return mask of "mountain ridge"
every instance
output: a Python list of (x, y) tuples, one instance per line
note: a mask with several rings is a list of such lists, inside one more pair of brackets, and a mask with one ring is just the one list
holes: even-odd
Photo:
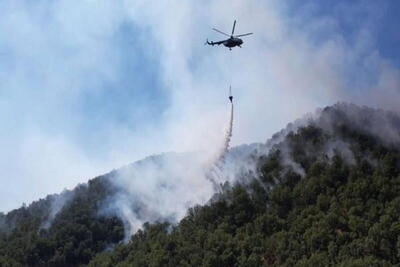
[[(93, 267), (102, 262), (110, 262), (109, 267), (123, 262), (136, 266), (144, 266), (156, 261), (157, 257), (147, 260), (138, 254), (155, 228), (162, 239), (173, 238), (177, 252), (181, 247), (177, 241), (177, 233), (191, 217), (198, 224), (198, 216), (209, 210), (217, 210), (222, 214), (214, 213), (214, 219), (208, 218), (204, 223), (221, 227), (226, 215), (233, 220), (236, 228), (240, 229), (258, 218), (268, 216), (266, 206), (275, 211), (278, 220), (288, 220), (285, 214), (294, 206), (307, 202), (294, 189), (301, 192), (317, 203), (318, 196), (297, 187), (300, 183), (316, 182), (314, 176), (338, 177), (340, 186), (347, 187), (348, 178), (343, 182), (341, 176), (349, 177), (352, 167), (369, 177), (375, 172), (386, 173), (395, 178), (398, 173), (398, 161), (400, 118), (396, 113), (343, 103), (318, 110), (290, 124), (263, 144), (253, 144), (231, 149), (221, 170), (222, 180), (217, 180), (220, 186), (216, 193), (207, 186), (198, 188), (198, 182), (186, 178), (187, 174), (199, 175), (195, 172), (185, 173), (186, 169), (196, 168), (197, 161), (185, 161), (188, 156), (177, 153), (167, 153), (172, 160), (162, 155), (150, 157), (90, 180), (86, 185), (79, 185), (73, 190), (73, 194), (55, 214), (51, 213), (54, 195), (11, 212), (12, 222), (23, 221), (13, 229), (9, 228), (1, 234), (0, 251), (0, 262), (12, 262), (31, 265), (75, 265), (86, 264), (93, 260)], [(242, 259), (232, 256), (222, 259), (220, 255), (206, 257), (207, 250), (199, 248), (204, 261), (189, 261), (180, 251), (180, 263), (168, 257), (159, 262), (178, 265), (193, 264), (244, 266), (254, 264), (270, 263), (274, 265), (287, 264), (285, 257), (292, 263), (304, 261), (309, 263), (314, 254), (303, 253), (308, 256), (295, 258), (279, 256), (282, 251), (277, 251), (272, 256), (267, 253), (269, 241), (267, 232), (260, 232), (264, 245), (256, 245), (264, 251), (251, 251)], [(130, 184), (135, 172), (141, 177), (159, 177), (148, 192), (136, 189), (149, 184)], [(132, 261), (122, 256), (116, 262), (111, 258), (127, 248), (126, 254), (145, 261)], [(223, 225), (223, 232), (231, 236), (231, 242), (235, 242), (236, 234)], [(154, 166), (160, 167), (167, 175), (155, 176)], [(394, 256), (383, 258), (373, 258), (388, 263), (398, 259)], [(115, 183), (125, 170), (128, 174), (120, 185)], [(101, 252), (116, 245), (115, 252)], [(206, 190), (195, 197), (191, 196), (197, 190)], [(31, 236), (22, 247), (21, 240), (26, 240), (28, 232)], [(185, 168), (175, 163), (182, 158)], [(229, 214), (231, 207), (237, 211), (236, 215)], [(298, 196), (288, 200), (284, 194)], [(227, 211), (222, 212), (217, 205), (223, 205)], [(2, 225), (7, 215), (1, 215), (0, 221)], [(177, 172), (176, 184), (170, 182)], [(243, 200), (250, 206), (241, 208)], [(323, 195), (330, 196), (330, 191), (323, 191)], [(179, 202), (179, 209), (170, 206)], [(143, 230), (135, 231), (145, 222)], [(236, 248), (231, 248), (230, 253), (238, 252)], [(143, 196), (133, 196), (139, 191)], [(191, 231), (197, 232), (197, 224)], [(342, 232), (349, 229), (336, 228)], [(292, 203), (296, 198), (300, 204)], [(162, 223), (168, 220), (172, 225)], [(21, 252), (17, 256), (13, 250)], [(47, 225), (43, 222), (53, 220)], [(206, 239), (211, 238), (210, 231)], [(152, 240), (158, 244), (160, 240)]]

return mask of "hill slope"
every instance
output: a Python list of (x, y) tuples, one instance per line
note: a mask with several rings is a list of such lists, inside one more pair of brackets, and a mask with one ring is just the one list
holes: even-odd
[(342, 104), (322, 110), (318, 116), (309, 120), (306, 126), (288, 134), (283, 141), (275, 144), (267, 156), (258, 158), (260, 172), (258, 177), (250, 182), (225, 188), (216, 201), (207, 205), (190, 209), (186, 217), (176, 226), (163, 223), (148, 225), (132, 237), (130, 243), (118, 246), (114, 251), (101, 253), (91, 262), (91, 266), (265, 266), (326, 266), (330, 265), (347, 266), (390, 266), (400, 261), (400, 212), (399, 139), (398, 116), (391, 113)]
[[(208, 196), (209, 191), (198, 198), (187, 197), (179, 209), (168, 207), (176, 202), (169, 202), (153, 213), (152, 200), (146, 201), (153, 191), (143, 197), (129, 195), (143, 191), (124, 189), (124, 183), (116, 182), (120, 170), (91, 180), (87, 185), (80, 185), (72, 192), (65, 192), (59, 196), (52, 196), (1, 216), (0, 266), (37, 265), (66, 266), (88, 264), (94, 266), (256, 266), (262, 265), (289, 266), (341, 265), (346, 266), (392, 265), (400, 260), (400, 204), (400, 178), (399, 173), (400, 153), (400, 118), (397, 114), (348, 104), (338, 104), (319, 111), (313, 115), (298, 121), (276, 135), (265, 144), (253, 145), (231, 150), (226, 163), (220, 170), (220, 174), (224, 179), (217, 180), (218, 192), (207, 205), (202, 198)], [(117, 211), (132, 211), (139, 222), (150, 221), (125, 244), (121, 242), (126, 235), (137, 231), (127, 221), (126, 213), (106, 212), (126, 198), (136, 199)], [(168, 192), (176, 193), (189, 190), (195, 196), (200, 189), (185, 180), (178, 180), (187, 185), (175, 189), (163, 177), (154, 188), (159, 189), (170, 188)], [(154, 157), (133, 166), (135, 172), (146, 170), (136, 167), (154, 161), (161, 166), (164, 161)], [(183, 209), (191, 206), (184, 218), (180, 214)], [(180, 160), (180, 155), (169, 157)], [(192, 207), (196, 203), (203, 204)]]

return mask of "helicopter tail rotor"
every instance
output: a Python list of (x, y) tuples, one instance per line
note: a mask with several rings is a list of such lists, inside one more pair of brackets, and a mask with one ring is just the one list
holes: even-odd
[(215, 44), (215, 43), (211, 41), (210, 43), (208, 39), (207, 39), (204, 45), (210, 45), (214, 46)]

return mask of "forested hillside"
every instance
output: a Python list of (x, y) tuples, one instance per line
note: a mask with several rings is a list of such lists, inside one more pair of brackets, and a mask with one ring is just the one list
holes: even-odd
[(268, 152), (254, 151), (250, 157), (258, 168), (256, 172), (242, 173), (245, 177), (238, 177), (237, 182), (221, 184), (219, 191), (207, 205), (192, 207), (177, 225), (166, 222), (147, 223), (126, 243), (121, 242), (124, 235), (123, 222), (117, 217), (99, 213), (99, 209), (115, 189), (109, 182), (115, 172), (90, 181), (88, 185), (79, 185), (50, 223), (46, 223), (52, 216), (52, 196), (1, 216), (2, 232), (0, 242), (0, 266), (72, 266), (77, 265), (102, 266), (328, 266), (392, 266), (400, 261), (400, 117), (394, 113), (346, 104), (338, 104), (327, 108), (304, 120), (295, 127), (289, 125), (288, 129), (273, 137), (264, 148), (268, 148)]
[[(398, 128), (387, 128), (398, 125), (399, 119), (393, 114), (379, 112), (370, 109), (339, 105), (332, 108), (326, 108), (318, 119), (310, 121), (309, 125), (301, 128), (295, 133), (290, 133), (284, 141), (274, 146), (269, 155), (259, 159), (260, 175), (248, 184), (238, 184), (231, 187), (226, 186), (217, 201), (206, 206), (190, 209), (187, 216), (175, 227), (165, 223), (146, 225), (144, 229), (133, 236), (130, 243), (100, 254), (91, 262), (90, 266), (303, 266), (390, 266), (400, 261), (400, 180), (399, 171), (400, 155), (398, 147)], [(375, 119), (387, 121), (380, 121), (386, 128), (374, 128)], [(355, 117), (366, 121), (352, 122)], [(391, 141), (385, 132), (378, 131), (390, 131)], [(356, 110), (357, 114), (345, 113)]]
[[(0, 242), (0, 266), (68, 266), (86, 263), (97, 253), (109, 248), (111, 244), (121, 241), (124, 233), (122, 223), (118, 218), (101, 216), (98, 213), (98, 209), (107, 196), (112, 194), (112, 186), (107, 182), (112, 173), (105, 176), (96, 178), (85, 184), (79, 185), (72, 191), (66, 191), (59, 195), (53, 195), (33, 203), (28, 207), (22, 207), (2, 216), (2, 230)], [(58, 208), (54, 205), (62, 205), (62, 209), (53, 218), (52, 213)]]

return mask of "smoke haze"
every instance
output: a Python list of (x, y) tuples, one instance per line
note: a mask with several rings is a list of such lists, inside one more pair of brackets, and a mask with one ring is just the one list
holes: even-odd
[(231, 103), (226, 132), (221, 144), (206, 151), (177, 154), (171, 153), (150, 157), (117, 171), (111, 181), (117, 187), (117, 194), (109, 199), (101, 214), (116, 215), (120, 217), (124, 223), (125, 235), (125, 241), (129, 240), (131, 236), (146, 222), (167, 221), (174, 223), (178, 222), (186, 213), (188, 208), (206, 203), (220, 188), (220, 184), (226, 181), (227, 174), (222, 171), (225, 164), (225, 158), (229, 150), (229, 145), (233, 128), (233, 103)]
[[(342, 101), (398, 110), (400, 76), (395, 51), (388, 51), (381, 43), (382, 32), (389, 34), (389, 17), (397, 17), (397, 2), (356, 1), (351, 3), (336, 1), (322, 4), (318, 1), (297, 2), (272, 0), (197, 1), (87, 0), (81, 1), (61, 0), (21, 1), (5, 0), (0, 3), (0, 120), (3, 130), (0, 134), (0, 143), (4, 151), (0, 158), (2, 203), (0, 210), (9, 210), (50, 193), (59, 192), (97, 175), (153, 154), (159, 154), (166, 151), (211, 151), (220, 145), (225, 116), (225, 89), (231, 82), (235, 89), (235, 129), (232, 145), (265, 141), (270, 136), (298, 117), (317, 108)], [(234, 49), (230, 52), (222, 47), (204, 47), (204, 39), (217, 40), (222, 36), (212, 32), (212, 26), (227, 31), (231, 30), (233, 19), (237, 19), (237, 32), (255, 32), (246, 39), (242, 49)], [(157, 181), (165, 181), (157, 173), (146, 171), (145, 179), (139, 179), (142, 187), (157, 188)], [(209, 192), (209, 185), (198, 185), (200, 191)], [(204, 201), (201, 194), (193, 198), (200, 203)], [(202, 170), (197, 170), (192, 176), (203, 176)], [(182, 193), (188, 188), (183, 186), (175, 188)], [(193, 199), (182, 194), (186, 204)], [(227, 161), (225, 168), (236, 168)], [(169, 216), (176, 211), (169, 211), (161, 216)], [(179, 181), (190, 178), (178, 176)], [(149, 217), (161, 217), (156, 214)]]

